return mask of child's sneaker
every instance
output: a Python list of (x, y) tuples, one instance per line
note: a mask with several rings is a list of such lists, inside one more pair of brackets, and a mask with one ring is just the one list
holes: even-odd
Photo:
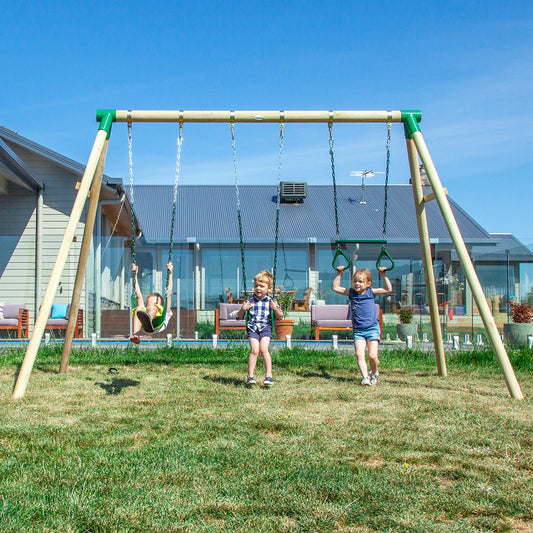
[(361, 381), (361, 385), (366, 386), (371, 386), (371, 383), (370, 378), (371, 377), (367, 376)]
[(248, 377), (246, 382), (246, 386), (250, 387), (256, 385), (256, 381), (254, 377), (252, 376), (253, 377)]
[(139, 320), (140, 321), (144, 331), (148, 333), (153, 333), (154, 329), (150, 315), (145, 311), (143, 310), (138, 310), (137, 312), (137, 316)]
[(263, 384), (263, 385), (267, 387), (271, 387), (274, 383), (273, 378), (271, 377), (265, 377)]
[(369, 374), (370, 380), (370, 384), (371, 386), (375, 386), (377, 383), (379, 376), (379, 372), (376, 372), (376, 374), (373, 374), (371, 370)]

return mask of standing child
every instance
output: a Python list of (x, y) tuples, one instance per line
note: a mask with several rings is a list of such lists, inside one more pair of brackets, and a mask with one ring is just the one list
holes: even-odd
[(243, 303), (236, 315), (237, 319), (242, 320), (248, 311), (247, 329), (250, 347), (250, 353), (248, 361), (248, 371), (246, 385), (251, 386), (256, 384), (254, 374), (258, 356), (260, 353), (265, 369), (265, 378), (263, 384), (268, 387), (273, 386), (272, 369), (272, 360), (269, 351), (269, 347), (272, 336), (272, 330), (271, 309), (276, 319), (283, 319), (283, 313), (276, 302), (268, 293), (273, 290), (273, 276), (269, 271), (263, 270), (254, 277), (254, 288), (252, 297)]
[[(392, 293), (392, 284), (387, 276), (385, 267), (380, 267), (379, 271), (384, 283), (384, 288), (372, 288), (372, 273), (366, 268), (358, 268), (352, 277), (352, 287), (347, 289), (340, 286), (341, 277), (345, 268), (340, 265), (337, 269), (338, 272), (332, 284), (332, 290), (339, 294), (349, 296), (352, 319), (354, 346), (358, 367), (363, 378), (360, 385), (374, 386), (377, 382), (379, 375), (378, 367), (379, 363), (378, 353), (379, 341), (381, 335), (378, 317), (376, 312), (375, 295), (386, 295)], [(368, 356), (371, 369), (369, 373), (365, 357), (365, 347), (368, 347)]]
[(168, 325), (169, 321), (173, 314), (171, 310), (172, 288), (172, 279), (173, 265), (170, 261), (166, 266), (169, 276), (167, 291), (167, 297), (166, 312), (163, 318), (165, 301), (162, 295), (156, 292), (151, 293), (147, 296), (145, 305), (138, 281), (138, 266), (133, 262), (131, 266), (131, 270), (135, 285), (136, 307), (133, 311), (133, 333), (129, 340), (136, 344), (140, 343), (140, 334), (143, 330), (147, 333), (156, 333), (164, 330)]

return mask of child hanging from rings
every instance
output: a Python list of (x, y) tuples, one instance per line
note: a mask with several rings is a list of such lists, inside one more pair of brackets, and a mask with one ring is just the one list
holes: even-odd
[[(358, 367), (362, 377), (361, 385), (374, 386), (377, 382), (379, 375), (378, 365), (379, 365), (378, 351), (381, 334), (376, 310), (375, 295), (386, 295), (392, 293), (392, 284), (387, 276), (385, 267), (380, 267), (379, 271), (384, 283), (384, 288), (372, 288), (372, 273), (367, 268), (358, 268), (353, 275), (351, 287), (347, 289), (340, 286), (341, 277), (345, 269), (345, 266), (337, 266), (337, 274), (332, 283), (332, 290), (339, 294), (348, 296), (352, 320), (354, 347)], [(368, 347), (368, 356), (371, 370), (368, 371), (365, 355), (365, 347)]]
[(162, 331), (168, 326), (170, 319), (173, 315), (171, 308), (172, 290), (172, 279), (173, 265), (170, 261), (166, 266), (169, 276), (167, 291), (167, 296), (166, 313), (163, 321), (160, 325), (159, 323), (163, 316), (165, 301), (162, 295), (156, 292), (151, 293), (147, 296), (145, 305), (138, 281), (138, 266), (133, 262), (131, 268), (132, 276), (135, 281), (135, 286), (136, 308), (132, 310), (133, 318), (133, 332), (129, 340), (136, 344), (140, 344), (140, 335), (143, 331), (148, 334), (155, 333)]

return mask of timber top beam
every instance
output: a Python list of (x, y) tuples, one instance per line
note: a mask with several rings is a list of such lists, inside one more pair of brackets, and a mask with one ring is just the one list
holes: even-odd
[(421, 119), (421, 112), (417, 110), (352, 111), (348, 110), (330, 111), (237, 111), (223, 110), (219, 111), (213, 110), (123, 110), (101, 109), (97, 111), (96, 118), (98, 122), (106, 121), (117, 122), (167, 122), (226, 123), (257, 123), (261, 122), (270, 123), (362, 123), (371, 123), (404, 122), (409, 118), (419, 123)]

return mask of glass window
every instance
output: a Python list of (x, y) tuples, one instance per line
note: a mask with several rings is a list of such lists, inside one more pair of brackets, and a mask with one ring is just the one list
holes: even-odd
[[(246, 281), (244, 282), (240, 248), (219, 244), (221, 245), (202, 245), (202, 265), (205, 270), (205, 309), (215, 308), (220, 301), (241, 300), (244, 296), (245, 283), (249, 294), (253, 288), (253, 278), (260, 270), (268, 270), (273, 273), (274, 263), (274, 247), (247, 245), (244, 252)], [(303, 297), (305, 290), (309, 285), (308, 274), (309, 260), (307, 247), (288, 247), (281, 244), (278, 249), (276, 261), (276, 274), (275, 285), (286, 290), (296, 290), (296, 298)]]
[[(188, 245), (182, 245), (178, 247), (174, 246), (172, 252), (173, 274), (173, 294), (171, 304), (174, 308), (177, 304), (177, 297), (180, 297), (180, 307), (186, 309), (194, 309), (194, 288), (193, 251), (189, 249)], [(162, 285), (166, 284), (166, 266), (168, 259), (168, 250), (160, 250), (160, 268), (162, 275)]]

